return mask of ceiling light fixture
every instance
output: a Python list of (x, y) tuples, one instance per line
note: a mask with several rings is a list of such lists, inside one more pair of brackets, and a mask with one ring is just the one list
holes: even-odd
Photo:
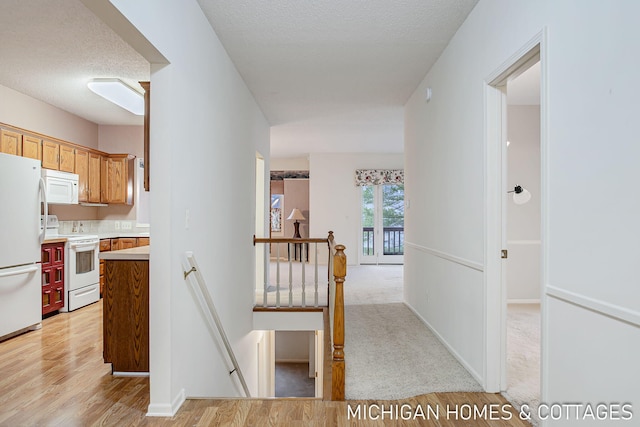
[(518, 185), (513, 188), (515, 189), (507, 192), (510, 193), (514, 193), (513, 196), (513, 200), (515, 204), (521, 205), (527, 203), (531, 198), (531, 194), (530, 192), (519, 185)]
[(90, 90), (117, 105), (136, 115), (140, 116), (144, 115), (144, 99), (143, 95), (119, 79), (115, 78), (96, 78), (86, 84)]

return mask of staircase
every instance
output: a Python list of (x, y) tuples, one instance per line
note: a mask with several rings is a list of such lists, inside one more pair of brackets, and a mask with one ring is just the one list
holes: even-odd
[[(333, 232), (329, 231), (327, 238), (258, 238), (254, 236), (254, 243), (263, 261), (262, 268), (262, 287), (256, 290), (256, 304), (253, 312), (281, 313), (286, 312), (323, 312), (325, 337), (327, 342), (325, 346), (324, 393), (325, 398), (330, 396), (331, 400), (345, 400), (344, 321), (344, 297), (343, 288), (345, 280), (347, 263), (344, 246), (335, 244)], [(327, 269), (326, 280), (320, 277), (325, 275), (320, 273), (321, 265)], [(326, 247), (327, 259), (323, 260), (323, 255), (320, 248)], [(329, 348), (332, 356), (327, 357)]]

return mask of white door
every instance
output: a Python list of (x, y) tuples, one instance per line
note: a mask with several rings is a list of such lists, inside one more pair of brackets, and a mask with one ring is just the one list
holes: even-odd
[(402, 264), (404, 251), (404, 184), (384, 184), (383, 185), (367, 186), (362, 186), (362, 200), (361, 204), (362, 222), (360, 264)]

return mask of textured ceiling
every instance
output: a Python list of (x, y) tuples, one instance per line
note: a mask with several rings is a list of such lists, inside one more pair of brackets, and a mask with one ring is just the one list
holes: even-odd
[(97, 96), (87, 88), (86, 84), (91, 78), (118, 77), (142, 91), (137, 82), (150, 79), (149, 63), (127, 44), (78, 0), (1, 0), (0, 5), (0, 84), (99, 124), (116, 124), (137, 125), (142, 124), (142, 117), (134, 115)]
[[(272, 156), (285, 157), (305, 155), (311, 152), (401, 152), (403, 148), (403, 106), (477, 2), (472, 0), (197, 0), (271, 125)], [(88, 79), (100, 77), (119, 77), (130, 83), (149, 79), (149, 63), (84, 6), (80, 0), (1, 0), (0, 5), (0, 84), (51, 104), (99, 124), (142, 124), (141, 119), (101, 99), (86, 88)]]
[(275, 1), (253, 0), (198, 0), (205, 14), (273, 127), (271, 154), (275, 156), (302, 155), (310, 151), (331, 152), (359, 151), (398, 152), (403, 151), (403, 106), (478, 0), (287, 0)]

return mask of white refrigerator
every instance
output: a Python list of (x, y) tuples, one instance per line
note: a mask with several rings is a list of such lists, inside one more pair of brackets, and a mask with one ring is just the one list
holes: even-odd
[(41, 181), (41, 171), (40, 162), (36, 160), (0, 153), (0, 338), (26, 328), (38, 328), (42, 320), (41, 263), (41, 243), (44, 235), (40, 225), (41, 203), (46, 206), (44, 190)]

